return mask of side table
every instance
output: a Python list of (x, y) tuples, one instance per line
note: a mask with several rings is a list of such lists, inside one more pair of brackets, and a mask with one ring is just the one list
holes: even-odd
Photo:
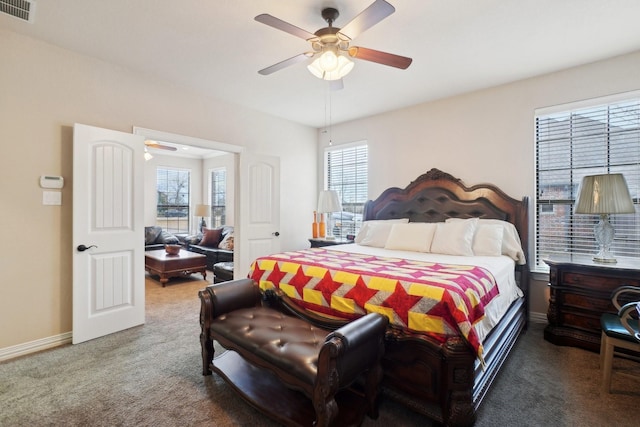
[(620, 286), (625, 285), (640, 286), (640, 260), (618, 258), (617, 264), (605, 264), (593, 262), (590, 256), (575, 256), (553, 257), (543, 261), (550, 266), (549, 282), (550, 296), (547, 316), (548, 324), (544, 331), (544, 339), (557, 345), (575, 346), (596, 352), (600, 352), (600, 340), (601, 334), (600, 317), (604, 312), (617, 313), (610, 299), (613, 291)]

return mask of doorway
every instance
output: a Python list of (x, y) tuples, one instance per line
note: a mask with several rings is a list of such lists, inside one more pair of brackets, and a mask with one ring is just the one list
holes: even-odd
[[(226, 178), (225, 226), (237, 227), (236, 203), (238, 190), (236, 185), (238, 172), (239, 154), (243, 148), (233, 145), (150, 129), (134, 127), (133, 133), (160, 144), (160, 148), (153, 148), (157, 145), (146, 146), (148, 154), (145, 164), (144, 193), (144, 226), (157, 225), (172, 234), (195, 236), (201, 231), (200, 225), (202, 218), (198, 216), (196, 206), (201, 205), (211, 206), (213, 202), (211, 175), (213, 171), (224, 169)], [(160, 214), (158, 190), (156, 186), (159, 172), (168, 170), (175, 176), (184, 172), (189, 176), (187, 192), (188, 196), (180, 209), (172, 208), (167, 210), (164, 216)], [(210, 215), (205, 221), (208, 227), (216, 227)], [(174, 224), (180, 228), (175, 229)], [(166, 217), (170, 213), (171, 218)]]

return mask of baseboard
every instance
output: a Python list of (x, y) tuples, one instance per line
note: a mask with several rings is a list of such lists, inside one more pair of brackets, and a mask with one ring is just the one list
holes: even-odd
[(59, 335), (41, 339), (13, 346), (0, 349), (0, 362), (22, 356), (30, 354), (51, 348), (71, 343), (72, 341), (72, 332), (68, 332)]
[(530, 312), (529, 316), (529, 320), (534, 323), (547, 323), (547, 315), (546, 313), (534, 312)]

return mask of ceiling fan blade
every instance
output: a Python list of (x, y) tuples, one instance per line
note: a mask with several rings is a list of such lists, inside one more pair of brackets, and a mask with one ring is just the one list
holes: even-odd
[(286, 22), (280, 19), (268, 14), (261, 14), (255, 17), (256, 22), (257, 21), (275, 28), (306, 40), (312, 39), (318, 37), (316, 35), (300, 28)]
[(407, 69), (412, 62), (412, 58), (405, 57), (371, 49), (360, 47), (350, 47), (348, 51), (350, 56), (356, 58), (402, 69)]
[(280, 62), (258, 71), (259, 74), (264, 75), (268, 75), (287, 67), (300, 62), (306, 60), (315, 54), (312, 52), (306, 52), (287, 59)]
[(148, 140), (144, 142), (147, 147), (155, 149), (160, 149), (170, 151), (177, 151), (177, 148), (175, 147), (161, 144), (155, 141)]
[(377, 0), (368, 7), (343, 27), (338, 32), (352, 40), (367, 29), (378, 23), (390, 15), (395, 12), (395, 8), (390, 4), (383, 0)]

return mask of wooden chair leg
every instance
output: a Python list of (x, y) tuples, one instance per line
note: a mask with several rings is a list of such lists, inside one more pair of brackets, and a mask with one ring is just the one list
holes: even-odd
[(612, 370), (613, 358), (614, 350), (614, 346), (609, 338), (605, 334), (603, 337), (602, 345), (604, 348), (602, 359), (602, 391), (606, 393), (610, 393)]
[(601, 340), (600, 351), (599, 356), (600, 354), (599, 361), (599, 368), (603, 370), (604, 364), (604, 359), (605, 343), (606, 335), (603, 331), (601, 334)]

